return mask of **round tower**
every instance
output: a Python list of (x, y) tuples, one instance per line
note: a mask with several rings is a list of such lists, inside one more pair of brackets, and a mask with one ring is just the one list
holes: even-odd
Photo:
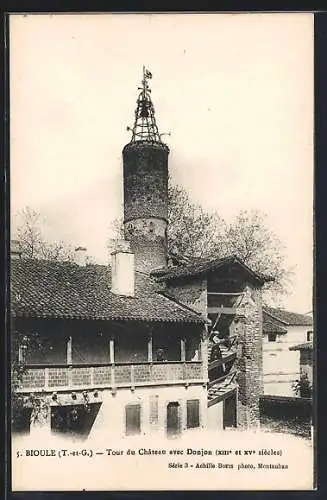
[(134, 126), (132, 130), (132, 139), (123, 149), (124, 206), (124, 227), (125, 239), (130, 241), (132, 251), (135, 255), (135, 268), (148, 274), (151, 270), (167, 266), (167, 236), (168, 214), (168, 162), (169, 148), (162, 141), (156, 124), (154, 110), (150, 95), (148, 80), (153, 75), (147, 70), (143, 69), (143, 77), (141, 91), (138, 97)]

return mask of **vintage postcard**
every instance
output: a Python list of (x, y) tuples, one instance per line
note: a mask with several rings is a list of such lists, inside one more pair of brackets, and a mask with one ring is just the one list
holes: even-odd
[(308, 13), (186, 14), (13, 14), (9, 16), (10, 79), (11, 303), (11, 385), (12, 491), (230, 490), (314, 490), (315, 484), (314, 380), (313, 243), (313, 15)]

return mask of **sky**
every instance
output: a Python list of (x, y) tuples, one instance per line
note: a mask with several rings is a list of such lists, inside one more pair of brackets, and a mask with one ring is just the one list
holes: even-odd
[(51, 241), (63, 240), (72, 244), (85, 246), (98, 263), (108, 262), (107, 240), (112, 234), (112, 221), (122, 214), (122, 148), (131, 138), (126, 126), (132, 126), (143, 64), (152, 72), (151, 88), (159, 132), (172, 134), (164, 139), (170, 147), (169, 167), (172, 180), (186, 189), (192, 200), (210, 211), (216, 210), (229, 222), (242, 210), (258, 209), (268, 215), (267, 223), (285, 245), (287, 262), (294, 272), (291, 292), (282, 305), (291, 310), (305, 313), (312, 310), (313, 240), (313, 14), (107, 14), (10, 15), (10, 175), (12, 216), (27, 205), (44, 216), (46, 237)]

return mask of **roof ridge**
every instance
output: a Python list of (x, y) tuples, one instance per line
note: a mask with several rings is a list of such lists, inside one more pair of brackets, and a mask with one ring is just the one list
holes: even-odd
[(276, 307), (277, 308), (271, 307), (269, 308), (277, 311), (284, 312), (288, 314), (292, 314), (305, 317), (309, 317), (307, 316), (309, 315), (301, 313), (293, 311), (287, 309), (287, 310), (282, 308)]
[(236, 255), (231, 255), (227, 256), (207, 259), (203, 261), (194, 261), (182, 266), (178, 266), (174, 269), (167, 269), (166, 273), (165, 271), (157, 272), (153, 271), (151, 274), (161, 281), (172, 279), (199, 275), (214, 270), (216, 266), (221, 266), (236, 263), (244, 269), (250, 276), (263, 285), (265, 281), (270, 281), (272, 278), (264, 276), (264, 275), (253, 270), (248, 266)]
[(284, 309), (271, 307), (266, 305), (263, 309), (266, 314), (280, 322), (285, 324), (289, 326), (293, 325), (302, 326), (308, 326), (314, 322), (311, 317), (302, 313), (295, 312)]

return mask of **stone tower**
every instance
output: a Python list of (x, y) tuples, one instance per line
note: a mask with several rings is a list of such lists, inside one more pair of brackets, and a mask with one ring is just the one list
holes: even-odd
[(151, 91), (147, 82), (153, 75), (143, 67), (143, 78), (138, 97), (134, 123), (131, 140), (123, 149), (124, 207), (124, 227), (125, 239), (130, 241), (131, 249), (135, 255), (135, 269), (148, 273), (154, 269), (166, 267), (167, 263), (167, 236), (168, 214), (168, 163), (169, 147), (162, 142), (156, 123), (154, 107), (151, 98)]

